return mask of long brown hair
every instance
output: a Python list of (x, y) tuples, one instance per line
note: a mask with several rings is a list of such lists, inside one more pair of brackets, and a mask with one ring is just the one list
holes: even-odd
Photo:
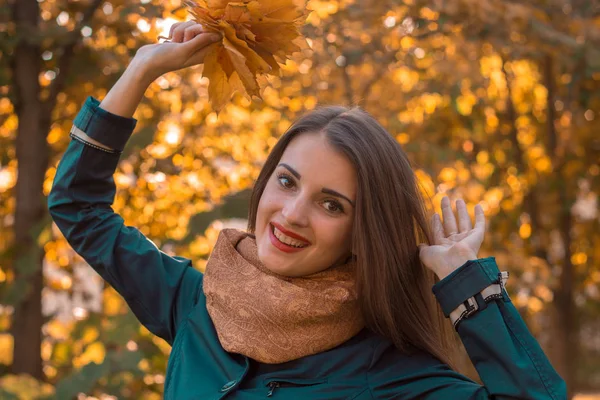
[(324, 132), (329, 144), (346, 156), (357, 171), (357, 194), (353, 228), (352, 247), (357, 263), (357, 291), (366, 325), (371, 330), (390, 339), (400, 351), (409, 352), (411, 346), (424, 350), (452, 366), (451, 331), (431, 291), (436, 277), (421, 264), (418, 254), (418, 243), (431, 243), (432, 236), (423, 199), (414, 173), (406, 154), (398, 143), (369, 113), (358, 107), (349, 108), (341, 106), (321, 106), (299, 118), (278, 141), (268, 156), (254, 186), (251, 196), (247, 231), (254, 234), (259, 201), (268, 181), (290, 141), (299, 134)]

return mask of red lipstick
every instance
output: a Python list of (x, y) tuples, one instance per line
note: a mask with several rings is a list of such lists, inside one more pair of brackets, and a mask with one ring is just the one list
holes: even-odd
[(284, 228), (279, 224), (274, 222), (270, 223), (283, 233), (288, 236), (295, 239), (300, 240), (307, 243), (308, 244), (310, 244), (310, 241), (302, 236), (296, 233), (289, 231)]
[[(280, 241), (274, 234), (273, 229), (273, 225), (270, 225), (269, 230), (269, 237), (272, 244), (277, 248), (283, 252), (288, 253), (295, 253), (300, 251), (306, 248), (306, 247), (299, 248), (288, 245)], [(301, 240), (305, 240), (303, 239), (298, 239)], [(279, 227), (276, 228), (279, 229)]]

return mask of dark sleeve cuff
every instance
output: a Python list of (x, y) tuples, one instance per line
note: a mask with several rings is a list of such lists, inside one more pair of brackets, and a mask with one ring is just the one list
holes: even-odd
[(489, 285), (500, 282), (499, 270), (496, 264), (495, 257), (488, 257), (475, 260), (470, 260), (437, 283), (433, 286), (432, 290), (438, 301), (446, 317), (448, 317), (453, 310), (469, 298), (480, 292)]
[(91, 96), (88, 96), (80, 111), (74, 121), (74, 125), (93, 139), (119, 152), (122, 152), (136, 125), (137, 120), (133, 118), (128, 118), (111, 113), (99, 107), (100, 101)]

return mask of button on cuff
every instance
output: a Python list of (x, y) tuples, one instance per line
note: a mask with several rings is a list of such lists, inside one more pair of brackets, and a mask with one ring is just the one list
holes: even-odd
[(228, 391), (232, 388), (237, 384), (237, 380), (233, 380), (228, 382), (220, 389), (220, 392), (224, 392)]

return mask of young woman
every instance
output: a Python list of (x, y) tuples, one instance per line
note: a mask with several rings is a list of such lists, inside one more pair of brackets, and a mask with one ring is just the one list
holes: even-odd
[[(481, 206), (476, 206), (474, 227), (462, 201), (456, 203), (458, 221), (447, 197), (442, 200), (443, 222), (436, 213), (429, 223), (408, 158), (394, 138), (363, 109), (332, 106), (319, 108), (297, 120), (272, 149), (253, 190), (247, 231), (223, 229), (203, 275), (185, 258), (168, 256), (111, 210), (115, 192), (113, 175), (124, 147), (137, 122), (132, 116), (148, 85), (162, 73), (201, 63), (218, 34), (203, 33), (200, 24), (188, 22), (173, 25), (172, 42), (143, 46), (101, 104), (90, 96), (75, 119), (70, 143), (60, 163), (48, 201), (52, 218), (75, 250), (122, 295), (142, 324), (172, 345), (165, 385), (165, 399), (267, 398), (304, 399), (566, 399), (566, 387), (527, 328), (504, 289), (506, 274), (500, 273), (493, 257), (480, 259), (476, 256), (484, 237), (485, 219)], [(482, 386), (453, 370), (443, 326), (456, 328), (483, 382)], [(441, 280), (434, 284), (434, 273)]]

